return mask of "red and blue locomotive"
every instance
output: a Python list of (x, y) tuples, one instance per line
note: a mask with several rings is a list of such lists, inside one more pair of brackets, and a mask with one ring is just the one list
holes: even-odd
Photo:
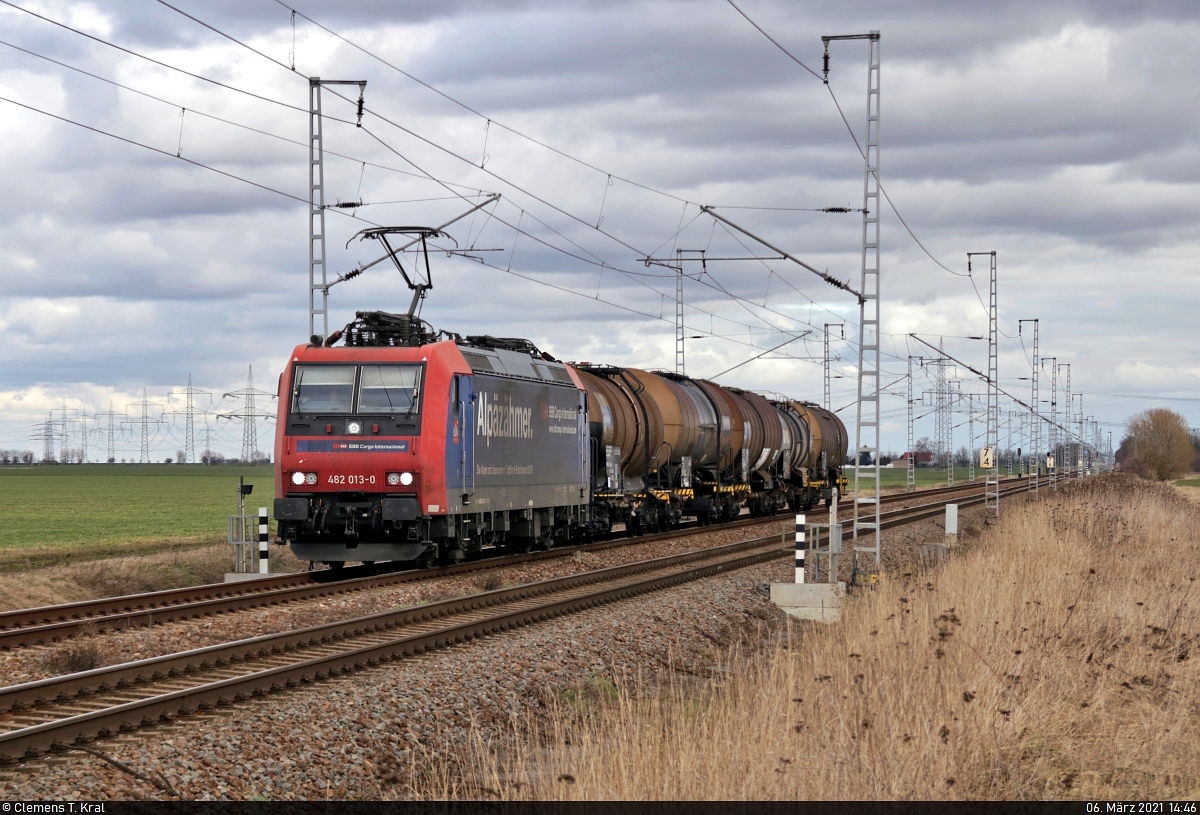
[(354, 322), (326, 340), (296, 347), (279, 383), (275, 512), (280, 536), (299, 558), (338, 567), (347, 561), (456, 562), (467, 555), (494, 547), (525, 551), (611, 532), (619, 524), (630, 534), (670, 528), (688, 515), (703, 523), (731, 520), (747, 508), (756, 516), (812, 504), (843, 481), (838, 473), (846, 451), (846, 428), (833, 414), (807, 403), (775, 399), (680, 376), (622, 368), (562, 364), (522, 340), (436, 334), (417, 317), (361, 311)]
[[(839, 474), (847, 449), (846, 429), (837, 416), (810, 403), (764, 396), (682, 376), (627, 368), (563, 364), (523, 340), (435, 332), (414, 313), (431, 285), (426, 241), (445, 232), (422, 227), (379, 227), (359, 234), (380, 241), (415, 294), (406, 315), (361, 311), (344, 330), (297, 347), (280, 379), (275, 447), (276, 517), (280, 537), (301, 559), (340, 567), (347, 561), (452, 562), (493, 547), (524, 551), (611, 533), (619, 525), (630, 535), (666, 529), (691, 516), (701, 524), (731, 520), (747, 509), (756, 516), (811, 505), (845, 482)], [(399, 252), (418, 244), (425, 276), (407, 270)], [(388, 241), (398, 234), (408, 241), (397, 248)]]

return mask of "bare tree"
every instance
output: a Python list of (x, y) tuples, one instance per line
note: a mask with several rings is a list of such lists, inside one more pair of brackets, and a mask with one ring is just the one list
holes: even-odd
[(1128, 453), (1127, 460), (1130, 469), (1160, 481), (1172, 479), (1188, 471), (1196, 459), (1197, 452), (1189, 435), (1189, 428), (1181, 415), (1165, 408), (1154, 408), (1130, 417), (1127, 427), (1127, 437), (1121, 444)]

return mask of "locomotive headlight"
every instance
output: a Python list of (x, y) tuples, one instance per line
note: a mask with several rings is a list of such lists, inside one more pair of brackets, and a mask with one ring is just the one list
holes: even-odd
[(392, 472), (394, 473), (388, 473), (386, 478), (388, 485), (394, 486), (400, 483), (400, 474)]
[(311, 472), (304, 475), (305, 481), (308, 485), (314, 485), (317, 483), (318, 477), (316, 473)]
[(411, 472), (404, 472), (399, 475), (399, 479), (400, 483), (404, 486), (409, 486), (413, 483), (414, 477)]
[(360, 435), (362, 432), (362, 423), (358, 421), (349, 421), (346, 426), (346, 432), (350, 435)]
[(294, 472), (291, 477), (291, 480), (294, 485), (303, 485), (306, 479), (304, 472)]

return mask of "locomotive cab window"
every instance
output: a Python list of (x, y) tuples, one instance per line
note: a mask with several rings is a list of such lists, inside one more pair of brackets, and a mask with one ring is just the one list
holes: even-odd
[(301, 414), (335, 414), (352, 412), (356, 369), (354, 365), (296, 365), (293, 388), (293, 412)]
[(367, 414), (384, 414), (403, 413), (411, 415), (417, 412), (420, 388), (421, 367), (417, 365), (363, 365), (361, 369), (357, 412)]

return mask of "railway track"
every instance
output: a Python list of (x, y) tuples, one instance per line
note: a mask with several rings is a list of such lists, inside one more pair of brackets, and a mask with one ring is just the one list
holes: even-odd
[[(766, 537), (417, 606), (381, 612), (372, 615), (146, 659), (0, 689), (0, 763), (11, 763), (214, 707), (231, 704), (384, 664), (418, 653), (777, 559), (793, 551), (773, 535)], [(951, 499), (892, 510), (883, 517), (884, 529), (936, 516)], [(1023, 485), (1002, 490), (1002, 497), (1025, 492)], [(983, 502), (983, 495), (957, 501), (964, 506)]]
[[(51, 643), (72, 637), (83, 631), (94, 633), (153, 625), (352, 592), (565, 556), (581, 551), (594, 551), (680, 537), (708, 529), (735, 529), (779, 522), (785, 515), (764, 518), (746, 518), (713, 527), (686, 526), (671, 532), (561, 547), (544, 552), (492, 557), (431, 569), (372, 573), (333, 580), (329, 571), (306, 572), (154, 592), (0, 613), (0, 649)], [(926, 498), (982, 490), (981, 483), (885, 495), (881, 500), (885, 505)], [(853, 504), (848, 500), (839, 501), (839, 511), (849, 511)], [(1018, 478), (1019, 490), (1028, 484), (1026, 479)], [(826, 511), (809, 514), (821, 518)]]

